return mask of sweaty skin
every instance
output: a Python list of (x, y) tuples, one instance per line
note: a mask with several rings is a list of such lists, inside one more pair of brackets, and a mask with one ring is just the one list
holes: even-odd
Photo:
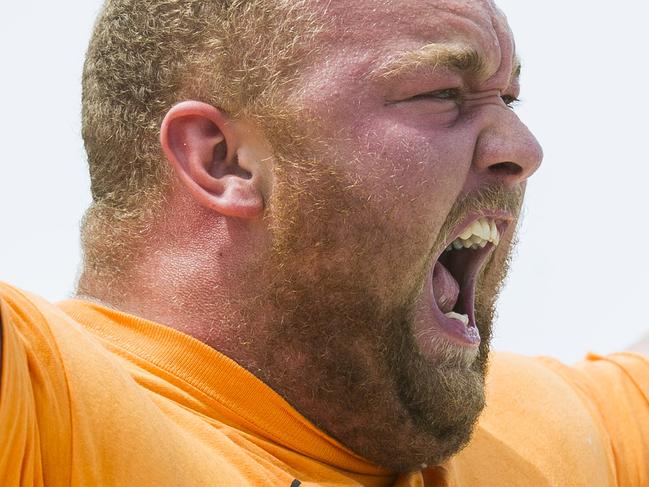
[[(230, 120), (216, 108), (189, 103), (179, 105), (164, 121), (161, 139), (168, 160), (178, 175), (168, 199), (168, 214), (156, 229), (155, 247), (144, 253), (141, 262), (120, 293), (88, 285), (93, 298), (117, 308), (177, 328), (223, 352), (265, 381), (315, 424), (364, 457), (398, 472), (444, 461), (466, 443), (484, 403), (483, 389), (493, 307), (504, 274), (525, 182), (539, 166), (543, 155), (538, 143), (507, 103), (518, 96), (514, 42), (506, 20), (491, 1), (462, 0), (332, 1), (322, 14), (327, 26), (318, 37), (313, 56), (306, 57), (298, 82), (286, 88), (284, 102), (294, 116), (270, 124), (257, 120)], [(439, 350), (412, 331), (424, 328), (436, 337), (439, 328), (431, 311), (434, 297), (425, 286), (453, 224), (468, 216), (469, 211), (505, 210), (509, 216), (505, 232), (480, 281), (476, 313), (482, 340), (477, 358), (467, 367), (446, 362), (447, 351), (458, 347), (441, 336)], [(396, 77), (376, 76), (391, 59), (431, 44), (461, 46), (477, 51), (483, 69), (470, 72), (425, 65)]]

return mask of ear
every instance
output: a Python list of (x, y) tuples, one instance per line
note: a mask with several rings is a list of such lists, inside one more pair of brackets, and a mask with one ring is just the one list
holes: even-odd
[(261, 215), (264, 209), (263, 178), (259, 169), (260, 161), (254, 159), (255, 150), (247, 150), (246, 144), (255, 144), (253, 139), (248, 140), (245, 131), (237, 131), (235, 122), (211, 105), (195, 101), (184, 101), (171, 108), (164, 118), (161, 128), (160, 140), (167, 159), (193, 199), (203, 206), (226, 216), (242, 218), (253, 218)]

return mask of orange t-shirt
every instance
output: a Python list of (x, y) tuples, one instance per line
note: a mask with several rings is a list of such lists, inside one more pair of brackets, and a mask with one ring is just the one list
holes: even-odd
[(202, 343), (171, 328), (87, 302), (72, 299), (55, 305), (27, 293), (0, 283), (0, 315), (3, 330), (0, 402), (0, 486), (93, 486), (335, 486), (534, 486), (649, 486), (649, 360), (637, 354), (625, 353), (602, 357), (592, 355), (573, 368), (546, 358), (527, 358), (510, 354), (493, 354), (487, 389), (488, 404), (469, 446), (444, 466), (398, 476), (372, 465), (314, 427), (275, 392), (230, 359)]

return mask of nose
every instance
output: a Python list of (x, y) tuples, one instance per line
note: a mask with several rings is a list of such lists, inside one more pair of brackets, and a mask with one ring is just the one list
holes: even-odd
[(474, 167), (481, 177), (485, 177), (493, 182), (513, 187), (526, 181), (539, 167), (543, 158), (543, 151), (538, 141), (527, 127), (511, 109), (503, 107), (492, 107), (497, 113), (492, 113), (480, 134), (478, 139), (474, 156)]

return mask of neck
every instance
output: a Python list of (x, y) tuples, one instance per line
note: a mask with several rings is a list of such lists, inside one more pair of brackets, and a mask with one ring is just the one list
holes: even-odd
[(254, 368), (257, 364), (256, 354), (250, 344), (262, 334), (265, 327), (243, 311), (240, 303), (254, 302), (257, 289), (242, 285), (250, 282), (249, 271), (255, 264), (250, 257), (262, 254), (258, 246), (266, 244), (259, 222), (237, 221), (219, 217), (186, 200), (174, 201), (175, 215), (165, 215), (150, 232), (150, 237), (129, 248), (129, 255), (134, 256), (127, 268), (97, 268), (92, 261), (85, 264), (77, 285), (77, 297), (177, 329), (222, 352), (248, 368)]

